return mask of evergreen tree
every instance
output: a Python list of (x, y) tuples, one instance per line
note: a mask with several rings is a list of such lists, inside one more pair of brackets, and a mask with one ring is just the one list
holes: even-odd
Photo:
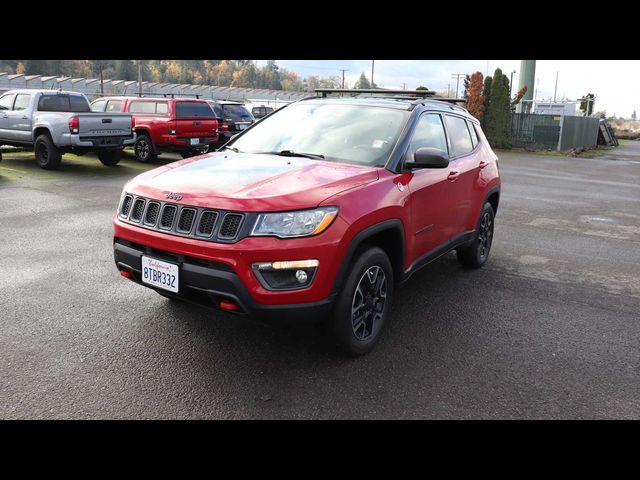
[(354, 86), (354, 89), (371, 89), (371, 85), (370, 83), (363, 72)]
[(495, 72), (493, 78), (489, 103), (490, 107), (486, 117), (487, 135), (489, 141), (492, 147), (506, 149), (511, 148), (510, 100), (508, 86), (508, 79), (498, 67)]
[(635, 110), (634, 110), (631, 116), (631, 119), (635, 121), (636, 119), (637, 121), (637, 115)]
[(483, 117), (479, 120), (481, 120), (481, 124), (483, 131), (487, 132), (486, 122), (486, 118), (488, 117), (490, 109), (490, 98), (492, 83), (493, 80), (491, 76), (487, 76), (484, 80), (483, 89), (482, 95), (484, 99), (484, 112)]

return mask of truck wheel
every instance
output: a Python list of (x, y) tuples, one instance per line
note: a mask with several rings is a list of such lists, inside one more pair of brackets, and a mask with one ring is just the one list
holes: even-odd
[(59, 168), (62, 155), (60, 149), (57, 148), (48, 134), (42, 134), (37, 137), (34, 146), (36, 160), (39, 166), (44, 169), (54, 170)]
[(335, 341), (341, 350), (351, 356), (362, 355), (372, 350), (378, 340), (383, 326), (389, 315), (393, 299), (394, 288), (393, 271), (388, 257), (382, 249), (377, 247), (369, 247), (360, 254), (352, 265), (336, 303), (333, 315), (333, 330)]
[(134, 153), (137, 160), (144, 163), (148, 162), (153, 161), (157, 158), (157, 154), (154, 151), (154, 147), (152, 142), (149, 136), (145, 134), (142, 134), (138, 136), (134, 145)]
[(469, 245), (457, 249), (456, 252), (459, 262), (464, 266), (470, 268), (480, 268), (486, 263), (491, 249), (494, 226), (494, 212), (491, 204), (487, 202), (482, 209), (476, 230), (476, 234), (473, 241)]
[(109, 166), (114, 166), (118, 164), (121, 158), (122, 150), (111, 150), (107, 151), (102, 151), (97, 154), (99, 159), (104, 165)]

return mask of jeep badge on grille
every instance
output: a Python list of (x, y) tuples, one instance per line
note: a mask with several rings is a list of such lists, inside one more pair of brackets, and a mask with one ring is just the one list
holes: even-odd
[(179, 201), (184, 197), (180, 194), (178, 194), (173, 192), (169, 192), (169, 193), (165, 195), (166, 198), (172, 200)]

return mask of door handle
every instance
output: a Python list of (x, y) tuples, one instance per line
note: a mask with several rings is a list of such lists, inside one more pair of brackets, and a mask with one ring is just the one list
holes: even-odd
[(24, 115), (26, 116), (22, 116), (22, 119), (26, 119), (24, 120), (28, 119), (28, 116)]
[(490, 163), (483, 160), (481, 160), (479, 164), (479, 168), (481, 169), (485, 167)]
[(458, 170), (452, 170), (449, 174), (447, 178), (450, 181), (455, 181), (458, 177), (460, 173)]

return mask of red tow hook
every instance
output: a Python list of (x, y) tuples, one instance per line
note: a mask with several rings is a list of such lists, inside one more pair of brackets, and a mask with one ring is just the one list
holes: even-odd
[(221, 300), (219, 304), (219, 305), (221, 309), (230, 311), (234, 311), (239, 309), (239, 305), (234, 301), (230, 300)]

